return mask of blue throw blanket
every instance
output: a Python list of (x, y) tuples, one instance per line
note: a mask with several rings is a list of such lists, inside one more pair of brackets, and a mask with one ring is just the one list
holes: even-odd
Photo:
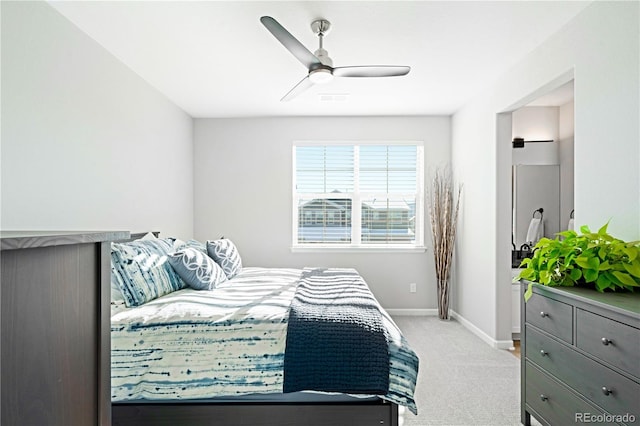
[(360, 275), (353, 269), (312, 269), (304, 271), (292, 302), (289, 316), (284, 364), (284, 392), (293, 392), (307, 390), (356, 394), (367, 394), (386, 395), (389, 388), (389, 359), (388, 340), (378, 303)]

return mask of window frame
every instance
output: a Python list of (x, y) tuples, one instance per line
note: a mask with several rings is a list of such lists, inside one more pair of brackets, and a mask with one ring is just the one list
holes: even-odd
[[(424, 241), (425, 233), (425, 217), (426, 213), (424, 176), (425, 176), (424, 142), (413, 140), (343, 140), (321, 141), (297, 140), (292, 142), (292, 202), (291, 206), (292, 216), (292, 223), (291, 252), (298, 252), (409, 252), (422, 252), (426, 250)], [(415, 196), (415, 241), (410, 243), (362, 243), (361, 239), (362, 211), (362, 200), (377, 196), (386, 198), (389, 193), (361, 192), (359, 184), (359, 147), (367, 145), (398, 146), (407, 145), (416, 146), (416, 193), (392, 193), (393, 197)], [(308, 199), (312, 194), (298, 193), (296, 189), (297, 167), (296, 148), (302, 146), (346, 146), (354, 146), (354, 183), (353, 193), (323, 193), (313, 194), (313, 199), (338, 199), (342, 198), (351, 200), (351, 241), (347, 243), (343, 242), (305, 243), (298, 241), (299, 229), (299, 204), (301, 200)]]

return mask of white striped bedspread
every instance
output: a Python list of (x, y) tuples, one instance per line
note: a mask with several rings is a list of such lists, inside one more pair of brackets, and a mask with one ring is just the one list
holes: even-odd
[[(111, 316), (111, 367), (112, 401), (149, 400), (181, 400), (261, 394), (282, 393), (284, 380), (283, 370), (289, 308), (303, 269), (245, 267), (239, 275), (211, 291), (183, 289), (136, 307), (120, 310)], [(380, 308), (389, 337), (390, 370), (389, 391), (383, 398), (407, 407), (411, 412), (418, 412), (413, 398), (418, 371), (418, 359), (387, 312)]]

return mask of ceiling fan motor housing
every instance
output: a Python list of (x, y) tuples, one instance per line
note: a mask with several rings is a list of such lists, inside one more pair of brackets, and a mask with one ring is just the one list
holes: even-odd
[(314, 53), (314, 54), (322, 64), (327, 66), (329, 67), (333, 67), (333, 63), (332, 59), (328, 56), (328, 52), (323, 48), (318, 48)]

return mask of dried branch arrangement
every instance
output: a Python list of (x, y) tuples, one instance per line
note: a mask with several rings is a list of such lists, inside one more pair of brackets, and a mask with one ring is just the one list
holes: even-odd
[[(458, 215), (462, 185), (459, 185), (455, 188), (450, 170), (440, 168), (435, 171), (428, 197), (430, 218), (437, 284), (438, 305), (439, 319), (449, 319), (449, 281), (456, 235)], [(457, 189), (457, 196), (454, 203), (454, 188)]]

